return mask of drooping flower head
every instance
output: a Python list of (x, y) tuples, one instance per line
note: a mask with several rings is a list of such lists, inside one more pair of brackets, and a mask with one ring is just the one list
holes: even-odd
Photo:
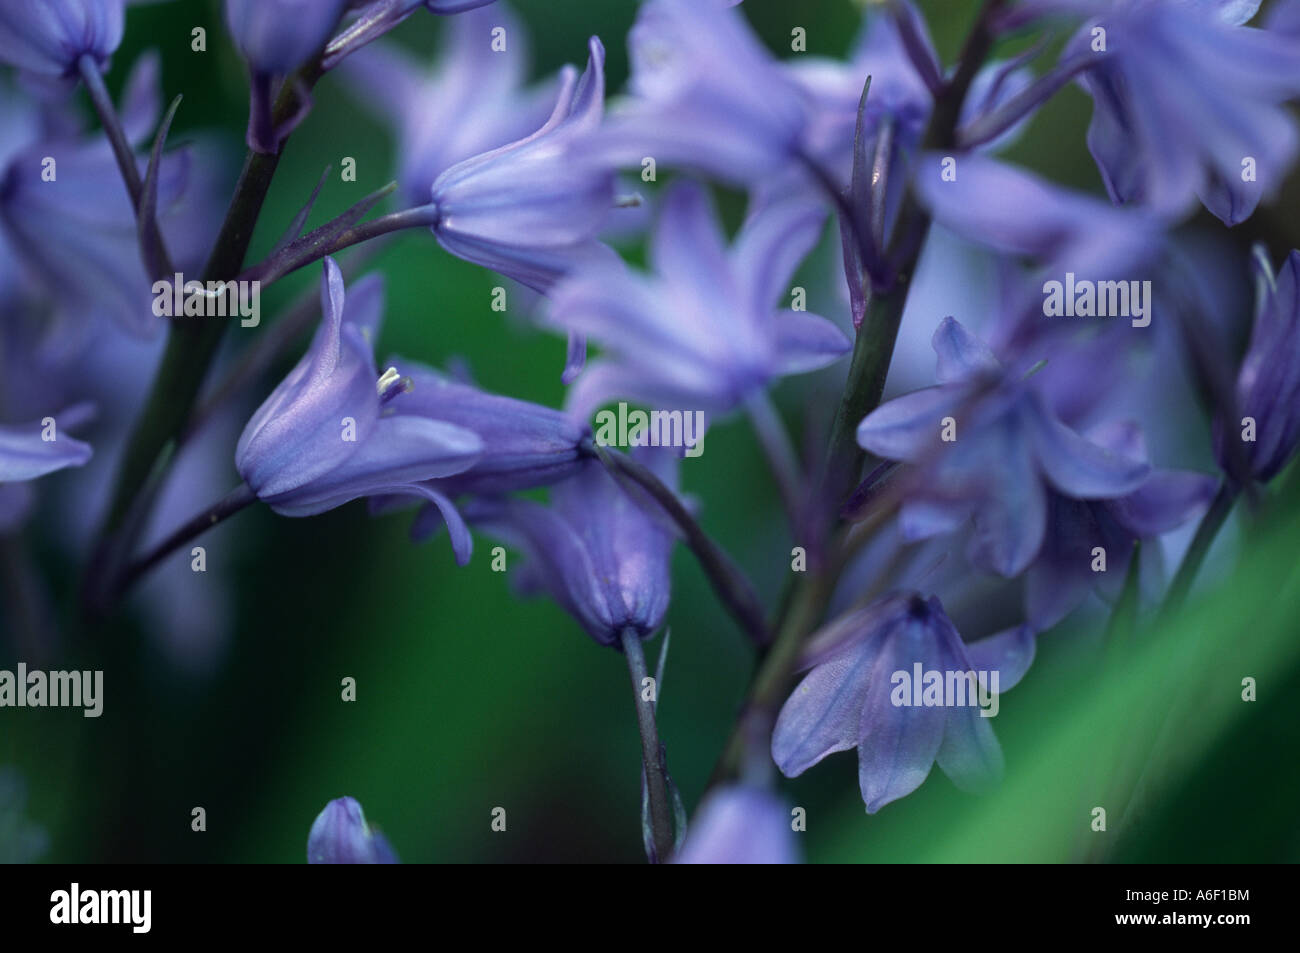
[(601, 122), (604, 100), (604, 49), (597, 37), (590, 38), (588, 68), (579, 76), (571, 66), (562, 72), (558, 99), (549, 119), (533, 135), (462, 161), (439, 174), (430, 194), (438, 215), (432, 229), (440, 244), (450, 253), (501, 273), (543, 293), (579, 263), (614, 257), (614, 253), (596, 239), (614, 204), (615, 175), (612, 169), (592, 159), (582, 143)]
[[(659, 515), (650, 511), (654, 504), (629, 492), (596, 460), (589, 460), (577, 474), (552, 488), (549, 506), (525, 499), (484, 499), (465, 506), (466, 518), (486, 532), (522, 549), (529, 557), (523, 568), (511, 571), (516, 584), (525, 593), (546, 592), (584, 627), (585, 631), (600, 644), (618, 647), (623, 632), (631, 628), (640, 638), (648, 637), (662, 624), (670, 594), (669, 557), (674, 537)], [(676, 459), (665, 453), (646, 455), (643, 459), (668, 485), (675, 485)]]
[(1029, 627), (1021, 626), (975, 642), (964, 643), (937, 599), (912, 592), (893, 592), (844, 617), (813, 637), (806, 666), (811, 669), (793, 692), (780, 713), (772, 740), (772, 757), (785, 775), (796, 777), (831, 753), (858, 748), (861, 793), (869, 814), (919, 788), (935, 763), (963, 790), (981, 791), (997, 780), (1002, 770), (1002, 755), (987, 713), (997, 714), (997, 694), (1014, 686), (1027, 670), (1034, 656), (1034, 637)]
[(344, 797), (330, 801), (312, 824), (307, 845), (308, 864), (394, 864), (399, 862), (397, 856), (383, 835), (367, 823), (361, 805), (354, 798)]
[[(550, 114), (557, 94), (553, 82), (525, 90), (530, 58), (527, 31), (508, 6), (502, 4), (458, 15), (451, 20), (431, 70), (393, 44), (378, 44), (356, 52), (341, 65), (340, 75), (364, 103), (379, 110), (397, 130), (399, 163), (398, 180), (404, 192), (415, 205), (427, 201), (433, 183), (441, 173), (461, 161), (521, 139), (542, 125)], [(503, 28), (509, 40), (504, 50), (493, 48), (493, 29)]]
[(0, 62), (34, 74), (57, 77), (76, 74), (81, 56), (90, 56), (101, 71), (107, 68), (109, 59), (122, 41), (124, 21), (124, 0), (0, 0)]
[(1197, 199), (1225, 224), (1234, 225), (1250, 217), (1261, 198), (1276, 191), (1296, 157), (1300, 139), (1284, 104), (1300, 94), (1300, 20), (1288, 4), (1279, 4), (1263, 30), (1245, 26), (1260, 7), (1259, 0), (1082, 0), (1049, 5), (1093, 17), (1066, 47), (1063, 58), (1091, 53), (1097, 62), (1078, 79), (1095, 104), (1087, 140), (1113, 201), (1143, 203), (1166, 217), (1182, 216)]
[(728, 250), (705, 191), (686, 182), (666, 193), (650, 246), (651, 275), (641, 275), (619, 262), (582, 268), (553, 292), (549, 318), (557, 326), (600, 343), (605, 353), (585, 370), (570, 396), (570, 407), (583, 416), (614, 396), (639, 400), (655, 406), (678, 407), (725, 413), (762, 391), (775, 377), (823, 368), (847, 353), (851, 346), (844, 334), (830, 321), (808, 312), (781, 309), (777, 301), (788, 294), (787, 282), (817, 239), (826, 215), (819, 205), (796, 199), (755, 210)]
[(900, 510), (901, 525), (905, 538), (919, 539), (954, 531), (973, 519), (970, 559), (978, 566), (1008, 577), (1020, 574), (1038, 554), (1047, 531), (1048, 489), (1074, 499), (1099, 500), (1118, 498), (1136, 491), (1149, 476), (1150, 464), (1125, 457), (1084, 439), (1057, 418), (1030, 379), (1002, 367), (989, 350), (952, 318), (944, 319), (934, 336), (940, 384), (896, 398), (871, 413), (860, 423), (856, 437), (863, 448), (883, 458), (917, 465), (921, 469)]
[(320, 51), (337, 25), (347, 5), (347, 0), (225, 0), (225, 16), (226, 24), (241, 54), (255, 72), (276, 76), (284, 76), (301, 66), (314, 54)]
[[(405, 403), (408, 384), (394, 367), (380, 375), (374, 363), (372, 338), (377, 330), (382, 304), (376, 284), (354, 295), (345, 312), (342, 276), (334, 260), (326, 258), (322, 286), (323, 320), (308, 352), (255, 413), (242, 433), (236, 451), (236, 468), (257, 497), (283, 516), (310, 516), (364, 496), (401, 494), (422, 497), (440, 506), (451, 506), (442, 496), (422, 486), (420, 482), (466, 470), (478, 457), (483, 445), (476, 434), (441, 420), (431, 419)], [(459, 556), (468, 559), (468, 536), (453, 534)]]

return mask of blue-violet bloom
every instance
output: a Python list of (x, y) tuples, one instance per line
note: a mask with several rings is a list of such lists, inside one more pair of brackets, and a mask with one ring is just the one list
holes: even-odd
[(729, 250), (705, 190), (691, 183), (680, 183), (666, 194), (650, 242), (651, 275), (638, 274), (620, 261), (581, 269), (554, 290), (548, 319), (562, 329), (597, 341), (605, 351), (576, 381), (568, 406), (584, 417), (610, 398), (623, 397), (665, 407), (683, 407), (724, 414), (757, 395), (776, 377), (816, 370), (838, 360), (852, 348), (845, 334), (830, 321), (807, 311), (781, 310), (777, 301), (788, 293), (787, 283), (819, 236), (825, 220), (824, 208), (799, 198), (770, 204), (753, 211)]
[(361, 805), (354, 798), (344, 797), (330, 801), (314, 821), (310, 830), (307, 848), (308, 864), (394, 864), (400, 862), (384, 836), (367, 823)]
[(612, 169), (592, 160), (582, 145), (601, 121), (604, 98), (604, 50), (598, 38), (590, 38), (589, 63), (580, 78), (571, 66), (562, 71), (559, 96), (549, 120), (531, 136), (462, 161), (443, 172), (432, 185), (433, 232), (442, 246), (452, 254), (504, 274), (543, 294), (561, 277), (579, 263), (617, 257), (596, 238), (615, 203), (615, 176)]
[(435, 503), (447, 517), (458, 560), (469, 559), (470, 540), (449, 500), (421, 482), (463, 471), (479, 457), (483, 443), (472, 431), (427, 417), (405, 404), (409, 382), (393, 367), (380, 376), (374, 363), (372, 338), (378, 327), (380, 307), (374, 305), (375, 294), (366, 295), (369, 305), (353, 300), (345, 311), (343, 279), (336, 263), (327, 257), (322, 284), (323, 320), (308, 352), (255, 413), (243, 431), (236, 450), (236, 468), (257, 497), (283, 516), (311, 516), (364, 496), (413, 495)]
[(912, 592), (893, 592), (838, 620), (813, 637), (806, 666), (811, 668), (782, 708), (772, 739), (772, 756), (783, 773), (794, 778), (832, 753), (857, 747), (861, 792), (868, 814), (912, 792), (923, 783), (935, 762), (960, 789), (979, 792), (996, 782), (1004, 768), (1001, 750), (990, 724), (990, 712), (996, 715), (998, 694), (1016, 685), (1033, 660), (1035, 641), (1032, 631), (1024, 625), (972, 643), (965, 643), (937, 600)]
[(858, 444), (878, 456), (919, 466), (899, 514), (904, 538), (915, 540), (954, 531), (974, 519), (969, 555), (973, 564), (1008, 577), (1020, 574), (1040, 552), (1046, 532), (1049, 488), (1071, 499), (1101, 500), (1121, 497), (1136, 491), (1149, 476), (1150, 466), (1091, 443), (1069, 428), (1052, 412), (1031, 378), (1004, 368), (983, 344), (952, 318), (944, 318), (933, 338), (940, 384), (889, 401), (867, 416), (857, 428)]
[(800, 855), (789, 808), (777, 795), (761, 788), (743, 784), (734, 784), (717, 789), (701, 803), (680, 850), (674, 856), (672, 862), (679, 864), (796, 864)]
[[(525, 499), (482, 499), (465, 506), (465, 516), (477, 527), (523, 550), (529, 557), (522, 568), (511, 571), (515, 584), (526, 594), (546, 592), (601, 645), (619, 647), (623, 631), (631, 629), (641, 638), (649, 637), (663, 622), (670, 596), (669, 556), (675, 538), (648, 498), (633, 497), (598, 461), (588, 460), (578, 474), (552, 487), (549, 506)], [(665, 452), (643, 454), (640, 459), (671, 487), (676, 483), (676, 458)]]

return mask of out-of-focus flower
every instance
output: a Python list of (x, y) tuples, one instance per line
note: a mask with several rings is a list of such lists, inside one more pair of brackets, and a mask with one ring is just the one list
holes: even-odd
[(1264, 30), (1243, 26), (1256, 12), (1260, 3), (1217, 0), (1081, 0), (1050, 5), (1094, 18), (1067, 45), (1062, 58), (1092, 54), (1096, 63), (1078, 79), (1095, 104), (1087, 141), (1113, 201), (1145, 203), (1164, 216), (1181, 216), (1199, 198), (1209, 211), (1230, 226), (1249, 218), (1262, 197), (1275, 192), (1296, 157), (1298, 141), (1295, 122), (1282, 104), (1300, 95), (1300, 34), (1294, 5), (1278, 4)]
[(691, 0), (650, 0), (642, 5), (628, 39), (632, 64), (631, 99), (614, 114), (593, 145), (611, 161), (621, 165), (640, 165), (647, 156), (659, 164), (681, 166), (745, 185), (777, 172), (798, 158), (801, 138), (808, 120), (805, 100), (798, 87), (766, 50), (740, 14), (714, 2)]
[(344, 797), (330, 801), (313, 822), (307, 844), (308, 864), (394, 864), (400, 861), (384, 836), (367, 823), (361, 805), (354, 798)]
[(31, 73), (55, 77), (76, 74), (81, 56), (90, 56), (102, 72), (124, 36), (124, 0), (0, 0), (0, 62)]
[[(886, 223), (893, 223), (907, 185), (909, 168), (933, 112), (934, 96), (930, 83), (941, 75), (940, 61), (923, 18), (911, 3), (903, 2), (895, 7), (908, 24), (917, 49), (910, 53), (899, 28), (899, 19), (884, 5), (866, 10), (863, 29), (846, 62), (811, 56), (796, 58), (785, 67), (809, 99), (810, 122), (804, 136), (802, 149), (846, 187), (849, 181), (860, 117), (864, 154), (870, 162), (884, 145), (882, 173), (886, 179)], [(991, 62), (978, 73), (962, 106), (961, 123), (970, 123), (997, 110), (1030, 85), (1032, 72), (1009, 63)], [(999, 148), (1018, 133), (1019, 123), (987, 144), (986, 148)], [(867, 76), (872, 80), (865, 104), (860, 101)], [(773, 187), (786, 190), (794, 184), (783, 179)], [(917, 60), (925, 65), (923, 76)]]
[[(415, 203), (425, 202), (438, 175), (458, 162), (518, 140), (542, 125), (552, 111), (556, 93), (553, 83), (525, 90), (530, 58), (526, 28), (505, 4), (456, 16), (450, 23), (433, 68), (428, 70), (395, 45), (379, 44), (359, 51), (344, 62), (339, 73), (365, 103), (379, 110), (398, 131), (399, 181), (405, 194)], [(504, 50), (493, 50), (492, 29), (499, 26), (506, 31), (508, 42)]]
[(666, 194), (649, 248), (653, 275), (640, 275), (618, 262), (581, 269), (554, 290), (548, 319), (555, 325), (598, 342), (605, 351), (579, 378), (570, 396), (570, 407), (582, 417), (613, 397), (626, 397), (659, 406), (684, 406), (722, 414), (761, 392), (776, 377), (815, 370), (832, 363), (850, 350), (852, 344), (834, 324), (812, 313), (779, 309), (777, 302), (787, 291), (787, 282), (817, 239), (826, 215), (820, 205), (797, 199), (766, 206), (751, 214), (729, 250), (705, 191), (692, 184), (680, 184)]
[(562, 71), (558, 101), (548, 121), (531, 136), (463, 161), (444, 171), (433, 184), (430, 197), (438, 215), (432, 229), (440, 244), (450, 253), (503, 274), (544, 293), (561, 277), (579, 263), (616, 256), (596, 239), (614, 204), (614, 171), (592, 160), (582, 144), (601, 121), (604, 98), (604, 50), (598, 38), (590, 38), (588, 66), (580, 78), (571, 66)]
[[(26, 269), (25, 279), (54, 301), (57, 311), (85, 331), (91, 316), (106, 314), (124, 329), (141, 338), (155, 337), (166, 323), (153, 315), (150, 281), (142, 264), (135, 213), (109, 145), (98, 136), (89, 140), (61, 137), (24, 143), (6, 155), (0, 170), (0, 234)], [(158, 219), (176, 267), (184, 272), (199, 268), (212, 237), (206, 225), (213, 211), (218, 176), (216, 166), (186, 147), (166, 154), (160, 164), (158, 178)], [(159, 109), (159, 65), (157, 55), (143, 55), (126, 81), (121, 112), (124, 130), (132, 143), (145, 139), (157, 121)], [(65, 346), (70, 335), (61, 333)]]
[[(1093, 588), (1112, 601), (1121, 594), (1135, 542), (1155, 539), (1189, 521), (1211, 501), (1217, 487), (1217, 479), (1190, 471), (1154, 469), (1134, 492), (1107, 500), (1077, 500), (1048, 489), (1048, 526), (1040, 553), (1025, 573), (1025, 602), (1029, 622), (1038, 632), (1053, 626), (1077, 607)], [(1135, 424), (1121, 423), (1094, 428), (1087, 435), (1096, 444), (1143, 464), (1148, 458), (1142, 434)], [(1105, 571), (1099, 571), (1097, 548), (1101, 548)]]
[(37, 421), (21, 425), (0, 425), (0, 483), (27, 481), (67, 467), (83, 465), (91, 457), (91, 446), (57, 432), (57, 417), (50, 417), (47, 422)]
[(1035, 259), (1046, 273), (1063, 279), (1067, 269), (1081, 279), (1114, 279), (1130, 273), (1157, 253), (1161, 230), (1157, 221), (1141, 210), (1116, 209), (1086, 195), (1058, 187), (1027, 172), (994, 159), (974, 154), (957, 159), (955, 176), (944, 176), (943, 157), (928, 154), (918, 164), (914, 176), (915, 190), (936, 221), (966, 239), (1002, 253)]
[[(521, 569), (512, 570), (515, 584), (525, 593), (547, 592), (601, 645), (619, 646), (622, 633), (631, 627), (641, 639), (650, 636), (662, 623), (670, 595), (669, 557), (674, 537), (657, 514), (650, 513), (651, 502), (633, 498), (599, 462), (591, 460), (574, 476), (552, 487), (549, 507), (526, 499), (480, 499), (465, 506), (465, 514), (472, 524), (526, 552), (530, 558)], [(666, 453), (646, 454), (643, 459), (670, 487), (676, 484), (676, 459)]]
[(252, 417), (240, 438), (235, 459), (237, 469), (259, 499), (284, 516), (310, 516), (367, 495), (415, 495), (435, 503), (447, 515), (458, 559), (469, 558), (469, 539), (448, 500), (420, 482), (466, 470), (479, 456), (483, 444), (474, 433), (443, 421), (428, 418), (405, 404), (407, 383), (394, 367), (380, 376), (374, 362), (372, 340), (380, 319), (379, 306), (344, 308), (343, 279), (334, 260), (326, 258), (322, 286), (323, 320), (308, 352)]
[(226, 24), (241, 54), (254, 71), (274, 76), (286, 75), (305, 63), (315, 53), (320, 51), (337, 25), (348, 0), (225, 0), (225, 14)]
[(1221, 466), (1230, 472), (1228, 441), (1241, 440), (1253, 477), (1266, 483), (1284, 468), (1300, 444), (1300, 277), (1300, 252), (1292, 250), (1276, 277), (1266, 276), (1265, 287), (1248, 348), (1236, 381), (1237, 421), (1216, 420), (1215, 449)]
[(793, 864), (799, 862), (800, 854), (788, 807), (773, 793), (758, 787), (737, 784), (719, 788), (701, 803), (683, 844), (671, 862), (681, 864)]
[(858, 427), (858, 444), (883, 458), (920, 465), (919, 477), (912, 481), (900, 514), (903, 535), (914, 540), (951, 532), (973, 519), (970, 558), (975, 564), (1008, 577), (1020, 574), (1040, 552), (1046, 530), (1049, 488), (1071, 499), (1096, 500), (1114, 499), (1135, 492), (1149, 476), (1150, 465), (1118, 454), (1078, 436), (1055, 416), (1030, 380), (1004, 369), (983, 344), (950, 317), (943, 320), (932, 341), (938, 357), (938, 385), (895, 398), (867, 416)]
[(794, 690), (779, 716), (772, 740), (772, 756), (784, 774), (794, 778), (833, 752), (858, 748), (861, 793), (869, 814), (913, 791), (926, 779), (935, 761), (960, 789), (983, 791), (1002, 774), (1002, 754), (986, 713), (995, 710), (997, 694), (1014, 686), (1032, 663), (1035, 637), (1026, 625), (974, 642), (965, 644), (935, 597), (926, 600), (916, 592), (894, 592), (846, 616), (813, 638), (809, 673)]
[[(150, 283), (141, 262), (133, 208), (125, 191), (118, 183), (118, 168), (107, 145), (39, 142), (12, 158), (0, 183), (0, 222), (18, 253), (53, 296), (85, 311), (106, 310), (123, 328), (140, 337), (156, 336), (165, 324), (152, 313)], [(164, 158), (159, 177), (159, 206), (166, 212), (180, 200), (190, 180), (189, 153), (183, 151)], [(57, 163), (57, 180), (43, 181), (46, 155)]]

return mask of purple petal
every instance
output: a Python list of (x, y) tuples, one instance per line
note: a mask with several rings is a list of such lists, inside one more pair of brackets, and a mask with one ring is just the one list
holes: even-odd
[(1027, 426), (1031, 429), (1037, 462), (1050, 483), (1063, 494), (1078, 499), (1109, 499), (1125, 495), (1136, 490), (1150, 474), (1149, 464), (1116, 454), (1081, 437), (1058, 420), (1037, 401), (1035, 409), (1026, 414)]
[(877, 636), (818, 666), (808, 673), (794, 690), (780, 712), (772, 738), (772, 758), (786, 777), (798, 776), (831, 753), (850, 749), (858, 745), (859, 729), (879, 642)]
[(770, 792), (753, 787), (730, 785), (719, 789), (708, 796), (698, 809), (681, 849), (671, 862), (683, 864), (797, 864), (799, 852), (791, 823), (791, 815), (784, 803)]
[(778, 366), (778, 374), (796, 374), (819, 369), (835, 362), (852, 350), (852, 341), (830, 320), (810, 312), (786, 310), (776, 315)]
[(964, 651), (973, 669), (978, 672), (999, 672), (998, 693), (1008, 691), (1019, 682), (1032, 664), (1036, 650), (1036, 639), (1033, 629), (1027, 625), (1020, 625), (977, 641), (964, 643)]
[(54, 417), (54, 440), (43, 440), (43, 433), (46, 429), (42, 420), (20, 425), (0, 425), (0, 484), (31, 480), (61, 469), (84, 465), (92, 457), (92, 447), (61, 432), (58, 419)]
[(1000, 374), (1001, 366), (989, 348), (962, 325), (951, 317), (945, 317), (936, 330), (931, 342), (937, 356), (937, 378), (941, 384), (965, 381)]
[(860, 789), (868, 813), (874, 813), (886, 804), (910, 793), (921, 785), (929, 774), (943, 739), (947, 714), (942, 706), (897, 706), (893, 704), (891, 680), (893, 673), (903, 671), (911, 675), (914, 663), (921, 662), (924, 668), (940, 656), (931, 619), (911, 617), (891, 631), (875, 659), (862, 713), (858, 741)]
[(886, 459), (916, 463), (944, 446), (941, 440), (942, 422), (945, 417), (953, 415), (962, 404), (963, 392), (960, 388), (941, 385), (920, 390), (901, 396), (882, 405), (866, 417), (857, 428), (857, 441), (864, 449)]
[(1107, 507), (1112, 516), (1139, 540), (1159, 536), (1184, 524), (1209, 505), (1217, 489), (1218, 481), (1214, 478), (1190, 471), (1154, 470), (1146, 481), (1134, 492), (1109, 501)]

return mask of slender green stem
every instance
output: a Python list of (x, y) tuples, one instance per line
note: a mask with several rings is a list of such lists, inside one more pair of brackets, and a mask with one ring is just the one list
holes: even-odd
[(803, 643), (808, 634), (815, 628), (825, 610), (830, 594), (829, 581), (823, 573), (809, 573), (802, 584), (796, 588), (781, 626), (770, 649), (760, 662), (747, 693), (742, 711), (715, 766), (709, 783), (711, 787), (738, 776), (745, 768), (755, 750), (764, 751), (769, 744), (779, 710), (793, 688)]
[(345, 249), (405, 229), (430, 227), (436, 220), (437, 210), (431, 205), (407, 209), (385, 215), (350, 227), (332, 235), (324, 235), (318, 240), (305, 242), (282, 259), (277, 256), (248, 270), (247, 277), (260, 280), (264, 286), (285, 275)]
[(650, 859), (656, 863), (665, 862), (671, 856), (674, 846), (674, 829), (673, 810), (669, 795), (665, 766), (657, 731), (655, 703), (643, 697), (648, 673), (640, 638), (636, 630), (630, 627), (623, 630), (620, 636), (631, 679), (641, 742), (643, 764), (649, 804), (649, 821), (654, 852)]
[[(150, 500), (166, 468), (165, 462), (185, 425), (229, 321), (197, 320), (172, 323), (165, 352), (142, 414), (127, 442), (104, 524), (89, 568), (96, 578), (88, 581), (84, 597), (90, 608), (102, 607), (102, 595), (116, 586), (116, 576), (132, 550), (148, 514), (148, 505), (136, 505), (136, 500)], [(232, 200), (204, 270), (203, 281), (232, 280), (240, 272), (254, 229), (279, 162), (279, 156), (248, 151)], [(298, 89), (310, 89), (321, 74), (318, 65), (301, 70), (297, 82), (286, 81), (275, 109), (276, 122), (285, 121), (299, 110)]]
[(767, 393), (760, 393), (745, 405), (756, 435), (766, 456), (793, 530), (798, 533), (804, 506), (802, 491), (801, 467), (783, 422)]
[(879, 405), (897, 339), (907, 295), (908, 283), (898, 284), (888, 294), (876, 294), (873, 298), (855, 340), (847, 384), (834, 418), (824, 469), (821, 498), (836, 515), (856, 486), (861, 476), (865, 453), (857, 444), (856, 431), (860, 421)]
[(1184, 558), (1171, 584), (1162, 609), (1162, 614), (1166, 615), (1175, 611), (1183, 604), (1200, 569), (1214, 541), (1232, 509), (1238, 494), (1237, 486), (1231, 481), (1224, 481), (1202, 519)]
[[(830, 536), (839, 512), (860, 479), (865, 455), (856, 442), (856, 425), (880, 403), (898, 334), (910, 282), (931, 223), (929, 217), (909, 193), (901, 210), (888, 284), (876, 288), (856, 338), (846, 387), (835, 414), (822, 473), (820, 500), (826, 508), (825, 535)], [(843, 562), (838, 551), (828, 559), (810, 560), (810, 570), (798, 579), (769, 652), (762, 659), (748, 691), (741, 715), (713, 771), (710, 787), (737, 776), (756, 749), (769, 743), (779, 708), (792, 689), (803, 645), (822, 618)], [(995, 39), (993, 21), (1007, 0), (987, 0), (963, 49), (960, 63), (952, 79), (938, 92), (925, 139), (926, 148), (948, 148), (954, 145), (960, 110), (976, 74), (986, 61)], [(851, 223), (857, 216), (831, 182), (827, 192)], [(867, 237), (855, 228), (855, 239), (862, 244)], [(839, 534), (834, 546), (844, 546), (845, 534)]]
[(719, 598), (744, 630), (760, 645), (765, 645), (769, 638), (761, 606), (751, 584), (727, 554), (706, 534), (677, 497), (651, 470), (623, 454), (596, 446), (593, 452), (613, 475), (625, 478), (645, 491), (663, 510), (684, 535), (686, 543), (695, 555)]
[(208, 507), (174, 531), (147, 554), (134, 562), (123, 572), (113, 597), (114, 601), (159, 563), (177, 549), (255, 502), (257, 497), (246, 484), (242, 484), (218, 502)]

